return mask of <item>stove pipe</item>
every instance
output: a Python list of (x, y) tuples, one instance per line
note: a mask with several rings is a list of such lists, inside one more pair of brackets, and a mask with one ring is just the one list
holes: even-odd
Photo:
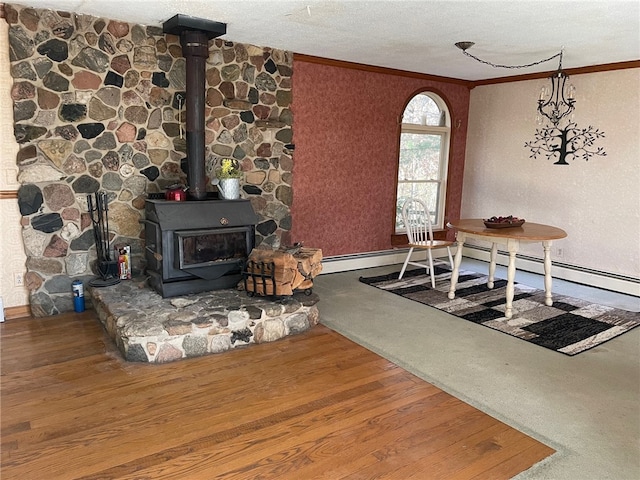
[(207, 198), (206, 185), (205, 158), (205, 138), (204, 129), (206, 60), (209, 54), (208, 49), (208, 41), (226, 33), (226, 24), (187, 16), (178, 14), (163, 23), (163, 32), (180, 36), (182, 49), (186, 62), (186, 115), (187, 169), (188, 197), (193, 200), (203, 200)]

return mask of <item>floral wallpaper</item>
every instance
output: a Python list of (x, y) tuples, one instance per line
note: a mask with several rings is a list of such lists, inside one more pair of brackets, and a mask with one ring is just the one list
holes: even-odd
[(397, 75), (360, 70), (299, 60), (294, 55), (293, 98), (295, 151), (294, 158), (294, 190), (292, 239), (309, 246), (323, 249), (324, 256), (330, 256), (387, 250), (391, 248), (395, 210), (395, 191), (400, 117), (408, 100), (420, 91), (430, 90), (441, 96), (448, 104), (452, 119), (452, 133), (449, 170), (447, 219), (459, 218), (469, 100), (469, 90), (464, 84), (433, 81), (427, 77)]

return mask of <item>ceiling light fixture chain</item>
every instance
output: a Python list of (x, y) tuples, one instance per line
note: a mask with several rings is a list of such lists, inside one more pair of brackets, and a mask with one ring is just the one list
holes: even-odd
[(463, 54), (481, 63), (489, 65), (495, 68), (517, 69), (526, 68), (538, 65), (552, 60), (556, 58), (560, 57), (560, 64), (559, 69), (561, 69), (563, 52), (564, 48), (559, 52), (548, 58), (527, 64), (521, 65), (512, 65), (496, 64), (479, 58), (467, 52), (467, 49), (474, 45), (474, 42), (458, 42), (454, 45), (461, 50)]

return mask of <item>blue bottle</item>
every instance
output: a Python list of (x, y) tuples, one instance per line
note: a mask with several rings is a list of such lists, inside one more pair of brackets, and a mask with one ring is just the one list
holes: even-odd
[(72, 284), (73, 297), (74, 303), (74, 311), (79, 313), (85, 311), (85, 304), (83, 282), (80, 280), (75, 280)]

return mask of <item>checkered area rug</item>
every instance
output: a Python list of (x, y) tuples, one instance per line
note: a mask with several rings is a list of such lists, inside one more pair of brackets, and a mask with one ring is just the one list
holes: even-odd
[(361, 282), (430, 306), (464, 319), (508, 334), (527, 341), (571, 356), (595, 347), (640, 325), (640, 313), (618, 309), (562, 295), (553, 295), (553, 306), (545, 306), (544, 291), (516, 283), (513, 304), (513, 316), (508, 320), (504, 315), (507, 280), (495, 279), (493, 290), (486, 286), (488, 277), (471, 271), (460, 271), (455, 300), (449, 300), (447, 295), (449, 291), (451, 272), (448, 268), (433, 266), (436, 277), (436, 289), (431, 288), (430, 278), (423, 269), (406, 271), (402, 280), (398, 280), (399, 272), (381, 276), (360, 278)]

